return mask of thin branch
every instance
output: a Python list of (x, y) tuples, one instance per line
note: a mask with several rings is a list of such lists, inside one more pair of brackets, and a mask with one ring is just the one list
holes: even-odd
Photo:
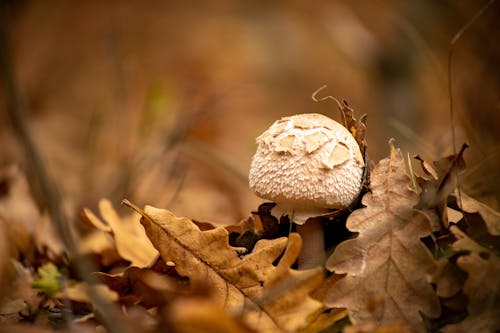
[(61, 199), (53, 179), (49, 176), (40, 153), (34, 141), (26, 120), (26, 109), (17, 86), (10, 57), (7, 37), (8, 7), (4, 3), (0, 9), (0, 77), (5, 89), (7, 113), (14, 131), (24, 151), (26, 161), (32, 168), (33, 173), (32, 178), (38, 185), (44, 200), (43, 204), (47, 210), (48, 214), (67, 250), (80, 278), (89, 285), (88, 292), (92, 303), (109, 332), (132, 332), (124, 322), (117, 309), (111, 302), (98, 293), (95, 287), (97, 279), (92, 276), (92, 266), (85, 256), (80, 253), (77, 243), (70, 229), (69, 224), (61, 206)]

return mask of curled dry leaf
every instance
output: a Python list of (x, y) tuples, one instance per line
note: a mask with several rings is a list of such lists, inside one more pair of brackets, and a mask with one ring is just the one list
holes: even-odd
[(117, 213), (114, 209), (110, 201), (106, 199), (101, 199), (99, 203), (99, 208), (101, 215), (106, 223), (104, 223), (88, 209), (84, 209), (84, 213), (87, 219), (98, 229), (103, 231), (112, 233), (115, 240), (117, 252), (124, 259), (130, 262), (132, 266), (145, 267), (151, 265), (158, 255), (158, 251), (154, 247), (146, 235), (144, 228), (140, 225), (138, 216), (134, 214), (124, 217), (119, 217)]
[(448, 220), (446, 206), (448, 196), (456, 189), (457, 183), (457, 177), (459, 173), (465, 169), (465, 162), (463, 158), (464, 151), (469, 146), (464, 144), (456, 155), (451, 155), (441, 159), (433, 163), (435, 168), (433, 168), (421, 158), (417, 155), (415, 158), (421, 162), (421, 166), (423, 170), (427, 175), (432, 176), (430, 179), (426, 179), (418, 177), (417, 179), (422, 187), (422, 192), (416, 208), (425, 210), (430, 209), (436, 209), (439, 214), (444, 225), (448, 227)]
[[(67, 298), (70, 300), (85, 303), (91, 303), (91, 299), (88, 295), (88, 284), (81, 282), (79, 282), (68, 287), (63, 291), (55, 295), (58, 298)], [(95, 288), (95, 292), (100, 294), (102, 298), (103, 297), (112, 301), (118, 300), (118, 294), (114, 291), (110, 289), (107, 285), (101, 284), (97, 284), (92, 287)]]
[[(216, 303), (223, 306), (231, 313), (241, 314), (244, 320), (253, 328), (261, 332), (295, 331), (308, 325), (309, 317), (322, 309), (322, 304), (310, 297), (309, 293), (323, 281), (322, 268), (303, 271), (296, 271), (289, 267), (295, 262), (301, 247), (301, 238), (296, 234), (291, 234), (289, 239), (283, 237), (271, 240), (259, 240), (251, 253), (241, 256), (247, 249), (230, 246), (228, 231), (223, 227), (202, 231), (189, 219), (177, 217), (168, 211), (148, 206), (143, 211), (125, 200), (126, 204), (133, 208), (143, 216), (141, 220), (149, 237), (165, 262), (173, 262), (178, 273), (189, 278), (193, 287), (209, 287), (215, 291)], [(276, 266), (272, 264), (281, 256), (279, 262)]]
[(347, 227), (350, 231), (359, 233), (358, 237), (341, 243), (327, 261), (327, 268), (338, 274), (346, 273), (348, 275), (336, 283), (326, 293), (325, 304), (332, 307), (347, 307), (352, 323), (374, 322), (380, 325), (390, 325), (397, 323), (410, 326), (416, 331), (423, 331), (425, 327), (420, 312), (432, 317), (440, 315), (440, 306), (436, 295), (428, 281), (428, 277), (435, 267), (435, 263), (429, 251), (419, 239), (430, 234), (431, 229), (430, 222), (426, 214), (412, 208), (418, 201), (418, 196), (409, 186), (410, 179), (405, 172), (404, 160), (399, 150), (394, 148), (391, 143), (391, 157), (380, 161), (373, 171), (371, 181), (371, 192), (363, 197), (362, 202), (366, 207), (352, 212), (347, 221)]
[[(449, 229), (458, 240), (453, 244), (453, 248), (458, 251), (468, 251), (468, 254), (462, 256), (457, 259), (457, 265), (468, 274), (462, 291), (467, 295), (468, 300), (468, 304), (467, 308), (469, 316), (463, 325), (470, 325), (480, 323), (485, 332), (492, 332), (500, 330), (500, 259), (495, 253), (475, 242), (456, 226), (453, 226)], [(482, 318), (482, 322), (478, 320), (474, 319), (476, 317)]]
[(459, 196), (456, 192), (454, 195), (457, 199), (457, 203), (462, 210), (468, 213), (479, 213), (483, 219), (485, 223), (487, 229), (490, 234), (496, 236), (500, 236), (500, 212), (495, 211), (495, 210), (481, 202), (473, 198), (462, 192), (461, 192)]

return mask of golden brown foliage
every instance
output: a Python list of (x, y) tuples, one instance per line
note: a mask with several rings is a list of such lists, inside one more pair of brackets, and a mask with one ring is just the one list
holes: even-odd
[[(259, 240), (251, 253), (244, 255), (246, 248), (235, 248), (229, 245), (228, 231), (223, 227), (202, 231), (187, 218), (178, 218), (168, 211), (146, 206), (144, 211), (139, 210), (142, 216), (141, 222), (150, 238), (165, 262), (173, 262), (178, 273), (189, 278), (193, 287), (209, 286), (214, 289), (216, 303), (224, 306), (228, 312), (242, 313), (247, 322), (260, 331), (274, 331), (278, 330), (295, 331), (307, 325), (307, 317), (321, 309), (322, 304), (307, 295), (322, 282), (322, 271), (317, 269), (305, 271), (295, 271), (289, 267), (295, 262), (301, 247), (301, 240), (297, 234), (291, 234), (289, 238), (280, 238), (272, 240)], [(272, 263), (282, 255), (277, 266)]]
[(428, 217), (412, 207), (418, 202), (418, 195), (409, 188), (409, 178), (405, 171), (404, 161), (400, 151), (391, 144), (391, 156), (383, 160), (373, 170), (371, 181), (371, 192), (365, 195), (362, 202), (366, 207), (354, 211), (347, 220), (347, 226), (350, 231), (359, 233), (356, 238), (341, 243), (327, 262), (326, 267), (338, 274), (348, 275), (332, 286), (325, 298), (325, 303), (332, 307), (347, 307), (352, 323), (372, 321), (379, 325), (401, 323), (420, 331), (425, 327), (419, 311), (434, 318), (440, 314), (440, 308), (437, 296), (428, 282), (428, 276), (435, 268), (435, 263), (430, 252), (420, 240), (432, 232)]
[[(453, 194), (457, 170), (451, 167), (443, 168), (430, 178), (416, 177), (424, 190), (434, 191), (434, 195), (414, 191), (401, 154), (391, 143), (390, 156), (378, 163), (371, 173), (370, 184), (359, 205), (351, 214), (335, 212), (318, 218), (339, 228), (344, 221), (349, 231), (356, 234), (327, 235), (333, 253), (325, 266), (335, 274), (328, 274), (322, 266), (307, 270), (294, 270), (302, 242), (298, 234), (290, 232), (286, 218), (277, 219), (270, 214), (273, 204), (265, 203), (247, 219), (238, 224), (222, 227), (178, 217), (169, 211), (148, 206), (143, 210), (126, 201), (138, 214), (118, 215), (110, 202), (104, 199), (99, 202), (100, 219), (86, 208), (81, 217), (87, 228), (87, 233), (78, 239), (80, 247), (97, 264), (95, 276), (101, 280), (95, 292), (121, 306), (123, 321), (137, 332), (160, 332), (166, 328), (173, 332), (294, 332), (311, 333), (328, 330), (351, 332), (421, 332), (438, 329), (448, 332), (489, 331), (498, 329), (500, 266), (497, 230), (500, 223), (497, 212), (462, 193)], [(0, 269), (13, 275), (1, 275), (12, 286), (0, 289), (6, 295), (0, 304), (0, 323), (9, 325), (29, 321), (34, 322), (41, 330), (54, 321), (66, 327), (102, 329), (100, 315), (94, 308), (86, 286), (71, 273), (73, 258), (64, 258), (64, 249), (50, 241), (55, 235), (51, 232), (40, 234), (43, 218), (33, 209), (27, 210), (18, 242), (5, 242), (10, 253), (28, 253), (24, 261), (1, 261)], [(20, 203), (32, 207), (30, 199), (24, 202), (15, 199), (2, 201), (3, 220), (8, 222)], [(16, 175), (17, 191), (22, 191), (22, 176)], [(419, 204), (430, 209), (425, 211), (414, 208)], [(30, 246), (30, 238), (43, 245)], [(424, 171), (432, 170), (423, 160)], [(454, 156), (443, 160), (453, 164)], [(10, 225), (8, 235), (16, 235)], [(447, 189), (438, 191), (440, 182)], [(65, 311), (73, 315), (65, 319)]]

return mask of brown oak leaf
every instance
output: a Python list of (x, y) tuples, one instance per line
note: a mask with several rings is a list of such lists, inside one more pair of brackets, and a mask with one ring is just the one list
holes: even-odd
[(481, 331), (492, 332), (500, 330), (500, 258), (492, 251), (475, 242), (456, 226), (453, 226), (449, 229), (458, 240), (453, 244), (453, 248), (458, 251), (467, 251), (466, 255), (460, 256), (457, 260), (457, 265), (468, 274), (467, 278), (463, 287), (463, 292), (467, 295), (468, 301), (467, 308), (469, 315), (463, 322), (455, 325), (449, 325), (446, 331), (453, 332), (458, 332), (463, 331), (467, 328), (481, 327)]
[(480, 214), (484, 221), (487, 229), (490, 234), (496, 236), (500, 236), (500, 212), (496, 211), (489, 206), (473, 198), (462, 192), (460, 194), (456, 193), (454, 195), (457, 200), (457, 204), (467, 213), (476, 213)]
[[(322, 303), (310, 297), (309, 293), (319, 286), (324, 278), (322, 268), (301, 271), (294, 270), (289, 267), (295, 262), (301, 248), (301, 240), (299, 234), (291, 233), (289, 238), (283, 237), (271, 240), (259, 240), (251, 253), (243, 255), (247, 249), (229, 246), (229, 232), (223, 227), (202, 231), (190, 219), (177, 217), (169, 211), (148, 206), (143, 210), (126, 201), (123, 201), (142, 215), (141, 221), (148, 236), (165, 262), (173, 262), (178, 273), (189, 278), (192, 287), (210, 287), (215, 291), (216, 302), (223, 305), (229, 313), (241, 314), (247, 323), (260, 332), (272, 332), (295, 331), (308, 325), (316, 313), (322, 309)], [(272, 264), (279, 258), (277, 265)]]
[(447, 333), (460, 333), (483, 332), (496, 332), (490, 328), (492, 328), (491, 324), (496, 322), (498, 324), (495, 326), (498, 330), (499, 312), (488, 311), (481, 314), (466, 317), (463, 321), (455, 324), (450, 324), (441, 329), (440, 332)]
[(371, 192), (363, 197), (362, 202), (366, 207), (352, 212), (347, 221), (347, 227), (350, 231), (359, 233), (358, 237), (341, 243), (327, 261), (326, 267), (337, 274), (347, 273), (346, 277), (334, 284), (326, 294), (325, 305), (333, 307), (344, 307), (348, 309), (350, 318), (353, 323), (374, 322), (379, 325), (388, 325), (400, 323), (411, 327), (416, 331), (423, 331), (425, 327), (419, 311), (431, 317), (440, 315), (440, 305), (437, 297), (427, 279), (435, 267), (435, 263), (429, 251), (419, 239), (430, 234), (431, 228), (427, 215), (413, 208), (418, 201), (418, 196), (409, 186), (410, 180), (405, 171), (404, 161), (401, 153), (390, 141), (391, 149), (390, 157), (380, 161), (373, 171), (371, 181)]

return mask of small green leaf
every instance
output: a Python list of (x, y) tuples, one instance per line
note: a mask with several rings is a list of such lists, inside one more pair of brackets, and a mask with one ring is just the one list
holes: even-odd
[(34, 280), (31, 284), (31, 288), (38, 289), (50, 296), (61, 290), (61, 284), (60, 280), (61, 278), (61, 274), (56, 266), (51, 263), (49, 263), (42, 266), (37, 270), (40, 279)]

